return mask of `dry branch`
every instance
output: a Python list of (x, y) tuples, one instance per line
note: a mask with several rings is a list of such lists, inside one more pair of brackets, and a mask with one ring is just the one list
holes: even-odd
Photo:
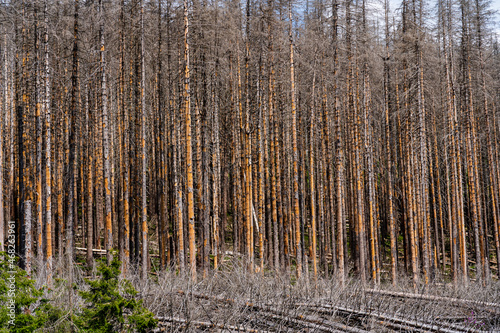
[[(436, 324), (428, 324), (421, 321), (396, 317), (391, 315), (382, 313), (352, 309), (352, 308), (322, 304), (323, 305), (309, 305), (317, 308), (319, 312), (334, 313), (343, 313), (351, 315), (374, 318), (381, 321), (379, 323), (395, 329), (400, 329), (402, 325), (404, 329), (409, 329), (424, 332), (436, 332), (451, 333), (463, 331), (464, 332), (483, 332), (483, 331), (451, 324), (447, 323), (440, 323), (440, 327)], [(446, 328), (451, 327), (453, 328)]]
[(370, 289), (364, 290), (369, 293), (374, 293), (382, 295), (386, 295), (394, 297), (398, 297), (419, 299), (435, 301), (445, 302), (453, 304), (474, 305), (496, 308), (500, 309), (500, 304), (498, 303), (487, 302), (471, 300), (455, 298), (422, 294), (418, 294), (399, 292)]
[(174, 323), (180, 324), (186, 328), (192, 327), (203, 328), (215, 328), (219, 329), (236, 331), (241, 332), (264, 333), (268, 331), (259, 330), (238, 326), (209, 322), (188, 320), (180, 318), (174, 317), (156, 317), (159, 321), (159, 327), (152, 332), (161, 332), (166, 331), (166, 327), (160, 327), (162, 326), (166, 326), (165, 322)]

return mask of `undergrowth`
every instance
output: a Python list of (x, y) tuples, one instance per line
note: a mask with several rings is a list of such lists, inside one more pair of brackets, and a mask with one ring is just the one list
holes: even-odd
[[(19, 268), (15, 268), (15, 317), (14, 326), (10, 323), (7, 292), (10, 274), (8, 264), (0, 253), (0, 332), (149, 332), (158, 325), (162, 328), (169, 328), (173, 332), (196, 331), (194, 323), (207, 323), (221, 326), (233, 324), (248, 328), (269, 330), (277, 332), (296, 329), (285, 319), (305, 315), (320, 317), (324, 315), (315, 310), (318, 306), (347, 307), (357, 311), (384, 313), (393, 316), (401, 316), (413, 321), (425, 320), (432, 323), (445, 322), (467, 328), (492, 330), (500, 329), (500, 321), (496, 312), (486, 309), (478, 303), (456, 306), (443, 302), (435, 302), (418, 299), (406, 300), (368, 291), (370, 287), (396, 293), (404, 292), (486, 302), (500, 302), (500, 282), (494, 281), (486, 287), (472, 282), (467, 285), (453, 285), (437, 279), (426, 284), (419, 284), (415, 291), (411, 278), (400, 275), (397, 287), (385, 281), (379, 286), (362, 285), (356, 277), (348, 277), (343, 285), (337, 275), (322, 276), (314, 279), (312, 272), (305, 271), (302, 279), (296, 279), (293, 272), (278, 272), (267, 269), (260, 273), (252, 272), (240, 257), (226, 257), (217, 270), (209, 270), (203, 279), (193, 282), (189, 273), (172, 269), (151, 272), (150, 278), (142, 279), (136, 267), (130, 265), (125, 275), (120, 272), (120, 263), (116, 258), (109, 266), (103, 261), (97, 262), (93, 268), (87, 269), (82, 265), (72, 265), (70, 271), (64, 258), (54, 262), (53, 281), (50, 289), (44, 286), (46, 279), (43, 265), (34, 265), (36, 274), (31, 279)], [(350, 317), (344, 318), (333, 312), (326, 317), (332, 320), (377, 332), (377, 323)], [(247, 304), (271, 307), (283, 318), (271, 325), (262, 312)], [(176, 318), (180, 323), (165, 326), (165, 318)], [(154, 316), (162, 317), (161, 322), (157, 322)]]
[[(109, 266), (102, 262), (98, 266), (95, 278), (85, 279), (83, 284), (73, 283), (72, 288), (68, 288), (68, 283), (65, 278), (56, 278), (51, 289), (44, 286), (37, 288), (35, 280), (28, 277), (25, 271), (16, 266), (11, 266), (7, 260), (5, 254), (0, 253), (0, 333), (57, 332), (77, 332), (100, 333), (123, 332), (146, 332), (156, 327), (157, 322), (152, 313), (143, 306), (143, 301), (138, 299), (136, 290), (128, 280), (120, 278), (120, 262), (116, 257)], [(10, 288), (13, 282), (15, 289)]]

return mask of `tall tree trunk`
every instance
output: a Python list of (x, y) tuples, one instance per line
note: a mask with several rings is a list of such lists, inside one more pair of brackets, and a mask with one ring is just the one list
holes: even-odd
[(125, 31), (125, 26), (124, 13), (125, 1), (121, 0), (120, 19), (121, 23), (120, 34), (120, 91), (121, 101), (120, 99), (122, 115), (121, 115), (123, 126), (122, 144), (123, 148), (123, 183), (122, 187), (123, 195), (123, 254), (121, 258), (122, 262), (122, 272), (126, 273), (128, 268), (130, 255), (130, 177), (129, 154), (129, 138), (130, 122), (128, 114), (128, 109), (125, 104)]
[[(247, 0), (246, 13), (246, 42), (245, 65), (245, 106), (246, 118), (243, 130), (244, 134), (245, 166), (244, 170), (245, 186), (245, 211), (246, 233), (246, 244), (250, 270), (253, 271), (254, 259), (254, 238), (252, 218), (253, 197), (252, 186), (252, 150), (250, 132), (250, 111), (249, 70), (249, 66), (250, 48), (249, 44), (250, 34), (250, 0)], [(240, 106), (241, 104), (241, 93), (240, 95)]]
[(88, 87), (86, 84), (85, 93), (85, 108), (86, 128), (87, 162), (87, 250), (86, 257), (87, 265), (90, 269), (93, 264), (93, 246), (94, 240), (93, 236), (94, 232), (93, 227), (93, 156), (94, 151), (93, 142), (91, 135), (91, 128), (93, 127), (92, 116), (90, 113), (89, 102), (89, 94)]
[(298, 176), (298, 161), (297, 138), (297, 124), (295, 88), (295, 79), (294, 56), (293, 31), (292, 30), (292, 5), (291, 0), (289, 2), (289, 31), (290, 53), (290, 66), (291, 88), (292, 131), (293, 159), (293, 199), (295, 231), (295, 248), (296, 256), (297, 278), (301, 278), (302, 268), (301, 238), (300, 235), (300, 216), (299, 199)]
[(396, 227), (396, 223), (394, 213), (394, 201), (392, 173), (393, 173), (390, 134), (390, 98), (389, 94), (390, 74), (388, 62), (390, 58), (389, 43), (389, 21), (388, 17), (389, 9), (389, 4), (388, 0), (385, 0), (384, 4), (385, 8), (385, 48), (386, 56), (384, 60), (384, 90), (385, 124), (386, 146), (388, 185), (389, 222), (390, 234), (391, 262), (391, 276), (393, 285), (397, 285), (397, 250)]
[[(23, 51), (20, 55), (19, 48), (16, 53), (15, 64), (15, 99), (17, 127), (17, 138), (18, 160), (18, 182), (16, 208), (16, 214), (18, 218), (16, 229), (19, 235), (16, 240), (16, 243), (19, 247), (19, 253), (20, 259), (19, 264), (20, 268), (25, 269), (25, 262), (26, 248), (24, 242), (26, 233), (24, 219), (23, 203), (25, 198), (25, 171), (24, 130), (24, 102), (21, 98), (22, 94), (21, 87), (21, 72), (23, 69), (20, 58), (24, 56)], [(20, 45), (20, 36), (24, 35), (24, 20), (23, 23), (22, 33), (19, 32), (17, 18), (15, 23), (16, 29), (16, 45)], [(24, 5), (23, 7), (23, 15), (24, 13)]]
[(212, 86), (213, 110), (213, 115), (212, 124), (213, 122), (212, 140), (214, 147), (212, 156), (213, 170), (213, 206), (212, 210), (213, 210), (213, 251), (214, 265), (213, 263), (214, 270), (218, 270), (219, 256), (220, 256), (219, 251), (219, 224), (220, 188), (220, 175), (221, 171), (220, 150), (219, 125), (219, 103), (218, 64), (217, 60)]
[(148, 236), (147, 213), (147, 172), (146, 149), (146, 115), (145, 82), (145, 59), (144, 36), (144, 0), (141, 0), (140, 21), (141, 32), (140, 45), (141, 55), (140, 53), (141, 64), (140, 68), (141, 74), (140, 78), (141, 114), (141, 145), (140, 143), (141, 151), (141, 164), (142, 168), (141, 173), (141, 229), (142, 253), (142, 269), (141, 271), (143, 279), (147, 279), (147, 273), (149, 261), (148, 260)]
[[(48, 23), (47, 6), (47, 0), (45, 0), (44, 3), (44, 97), (43, 106), (45, 117), (45, 154), (44, 158), (45, 168), (45, 235), (46, 257), (45, 255), (47, 274), (47, 285), (51, 287), (52, 267), (52, 248), (53, 244), (52, 239), (52, 211), (51, 202), (52, 195), (51, 180), (51, 139), (51, 113), (50, 98), (51, 94), (50, 89), (50, 73), (49, 60), (48, 37), (48, 31), (49, 27)], [(2, 217), (3, 207), (2, 200), (0, 199), (0, 222), (2, 224)], [(0, 137), (2, 136), (0, 132)]]
[(184, 96), (185, 128), (186, 147), (187, 185), (188, 217), (189, 239), (189, 268), (191, 275), (191, 280), (196, 282), (196, 248), (195, 239), (194, 216), (193, 183), (192, 149), (191, 136), (191, 110), (190, 106), (191, 102), (190, 83), (189, 45), (189, 31), (188, 8), (187, 0), (184, 0), (184, 65)]
[[(79, 0), (75, 0), (74, 5), (74, 26), (72, 64), (72, 73), (71, 80), (72, 84), (71, 95), (69, 138), (69, 149), (68, 172), (68, 190), (66, 194), (67, 209), (66, 212), (66, 249), (68, 261), (68, 267), (72, 267), (73, 263), (73, 248), (74, 240), (73, 236), (74, 220), (74, 202), (76, 162), (76, 139), (77, 131), (78, 96), (78, 81), (79, 77), (78, 46), (79, 24), (78, 26), (79, 14)], [(70, 283), (72, 283), (71, 270), (70, 268)]]
[(339, 97), (339, 61), (338, 56), (339, 50), (338, 43), (338, 5), (337, 0), (333, 0), (332, 5), (333, 50), (334, 54), (334, 100), (336, 139), (335, 137), (337, 155), (336, 164), (336, 189), (337, 209), (336, 213), (337, 225), (337, 241), (338, 274), (342, 285), (345, 283), (345, 258), (344, 254), (345, 248), (344, 238), (345, 228), (344, 193), (344, 149), (342, 137), (341, 111)]
[(310, 169), (309, 173), (310, 181), (310, 187), (311, 195), (310, 193), (311, 217), (311, 243), (312, 253), (311, 253), (313, 265), (314, 279), (316, 280), (318, 275), (317, 268), (317, 254), (316, 211), (316, 205), (315, 172), (315, 133), (316, 129), (315, 122), (315, 115), (316, 111), (315, 106), (315, 91), (316, 77), (316, 73), (314, 70), (313, 77), (311, 95), (311, 103), (310, 126), (310, 161), (309, 159)]
[(101, 85), (100, 89), (102, 108), (103, 147), (104, 169), (104, 183), (105, 205), (105, 238), (106, 254), (108, 265), (111, 263), (113, 257), (112, 252), (113, 243), (112, 226), (112, 215), (111, 194), (110, 183), (111, 179), (110, 158), (110, 153), (109, 130), (110, 125), (108, 113), (107, 87), (106, 76), (105, 46), (104, 31), (104, 10), (102, 0), (99, 0), (100, 26), (99, 30), (100, 40), (100, 63)]
[(259, 69), (257, 81), (257, 98), (259, 115), (258, 126), (258, 168), (258, 225), (259, 247), (260, 270), (263, 275), (264, 271), (264, 236), (265, 232), (263, 229), (265, 225), (264, 223), (265, 219), (265, 199), (264, 192), (266, 175), (264, 171), (265, 167), (264, 137), (266, 136), (265, 129), (265, 116), (263, 111), (261, 87), (262, 60), (260, 56), (259, 61)]
[(37, 259), (40, 263), (44, 261), (43, 250), (43, 233), (42, 184), (42, 143), (43, 139), (42, 120), (42, 93), (40, 76), (41, 72), (40, 66), (40, 50), (39, 17), (38, 12), (39, 2), (35, 0), (34, 7), (34, 15), (35, 25), (34, 29), (35, 51), (35, 64), (34, 68), (35, 82), (36, 86), (34, 90), (36, 127), (36, 162), (35, 191), (36, 231), (37, 235), (36, 239), (37, 253)]

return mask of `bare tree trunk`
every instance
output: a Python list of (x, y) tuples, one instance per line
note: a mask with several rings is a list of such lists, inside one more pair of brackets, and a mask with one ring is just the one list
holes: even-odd
[[(51, 129), (50, 82), (49, 52), (48, 47), (48, 31), (49, 27), (48, 23), (47, 6), (47, 0), (45, 0), (44, 3), (44, 97), (43, 106), (45, 117), (45, 171), (45, 223), (46, 257), (45, 255), (47, 274), (47, 285), (51, 287), (52, 271), (52, 217), (52, 211), (51, 202), (52, 195), (51, 180)], [(3, 205), (0, 198), (0, 209), (3, 209)], [(2, 223), (1, 212), (0, 214), (0, 223)]]
[(25, 243), (25, 249), (26, 249), (24, 262), (25, 266), (24, 270), (26, 271), (28, 278), (31, 278), (32, 253), (31, 249), (32, 247), (31, 228), (32, 222), (31, 201), (29, 200), (23, 202), (23, 211), (25, 227), (26, 236), (24, 241)]
[(141, 113), (141, 164), (142, 168), (141, 173), (141, 230), (142, 252), (142, 269), (141, 271), (143, 279), (147, 279), (148, 261), (148, 236), (147, 213), (147, 172), (146, 149), (146, 115), (145, 82), (145, 60), (144, 37), (144, 0), (141, 0), (140, 22), (141, 30), (140, 48), (141, 52), (140, 58), (141, 60), (141, 69), (140, 67), (141, 75), (140, 79)]
[(91, 135), (91, 129), (93, 124), (92, 121), (89, 108), (89, 94), (88, 87), (86, 84), (85, 93), (85, 107), (86, 129), (87, 162), (87, 248), (86, 259), (87, 265), (90, 269), (93, 263), (93, 246), (94, 240), (93, 236), (94, 232), (93, 227), (93, 151), (94, 153), (93, 144), (93, 139)]
[(125, 28), (124, 13), (125, 1), (121, 0), (120, 19), (121, 23), (120, 34), (120, 91), (121, 101), (120, 99), (122, 115), (121, 115), (123, 126), (122, 144), (124, 153), (123, 160), (123, 183), (122, 187), (123, 195), (123, 254), (121, 258), (122, 262), (122, 273), (126, 273), (129, 265), (130, 253), (130, 177), (129, 154), (129, 124), (128, 109), (125, 105), (125, 97), (124, 93), (125, 87), (125, 36), (124, 32)]
[(291, 0), (289, 2), (289, 31), (290, 53), (290, 65), (291, 87), (291, 98), (292, 120), (292, 134), (293, 156), (293, 203), (294, 209), (295, 235), (295, 246), (296, 256), (297, 278), (301, 278), (302, 268), (301, 237), (300, 236), (300, 216), (299, 199), (298, 176), (298, 161), (297, 138), (297, 123), (296, 108), (295, 85), (294, 51), (292, 24), (292, 5)]
[(172, 117), (174, 125), (174, 128), (172, 132), (173, 152), (173, 157), (174, 193), (175, 198), (174, 202), (176, 219), (177, 224), (178, 258), (178, 262), (180, 271), (185, 272), (184, 232), (182, 195), (183, 195), (182, 187), (179, 183), (178, 168), (178, 163), (180, 152), (180, 123), (174, 113)]
[[(246, 120), (243, 128), (240, 129), (244, 131), (244, 137), (245, 165), (244, 169), (245, 189), (245, 211), (247, 254), (249, 261), (249, 265), (250, 271), (253, 271), (254, 261), (254, 238), (252, 218), (253, 197), (252, 186), (252, 150), (250, 132), (250, 107), (249, 74), (249, 62), (250, 52), (249, 48), (250, 28), (250, 0), (247, 0), (247, 4), (246, 9), (247, 13), (246, 18), (246, 42), (245, 65), (245, 90), (246, 94), (245, 105)], [(240, 94), (240, 106), (241, 104), (241, 92)]]
[(189, 32), (188, 9), (188, 5), (187, 0), (184, 0), (184, 60), (185, 64), (184, 77), (184, 99), (186, 135), (186, 154), (187, 176), (187, 190), (188, 212), (189, 242), (189, 268), (191, 275), (191, 280), (196, 282), (196, 247), (195, 240), (194, 215), (193, 184), (192, 148), (191, 137), (191, 113), (190, 106), (191, 102), (190, 89), (190, 77), (189, 54)]
[[(333, 53), (334, 51), (334, 102), (336, 134), (335, 140), (336, 144), (335, 148), (337, 153), (336, 160), (336, 188), (335, 193), (337, 201), (336, 219), (337, 221), (337, 242), (338, 274), (341, 280), (342, 286), (345, 282), (345, 258), (344, 253), (345, 249), (344, 238), (345, 227), (344, 223), (345, 219), (344, 202), (344, 153), (344, 148), (342, 139), (341, 111), (339, 99), (339, 61), (338, 57), (339, 49), (338, 45), (339, 41), (338, 36), (338, 4), (337, 0), (333, 0), (332, 5)], [(331, 190), (333, 195), (333, 187)], [(333, 206), (332, 208), (332, 215), (333, 213)]]
[(257, 96), (259, 117), (258, 124), (258, 167), (258, 225), (259, 247), (260, 270), (263, 275), (264, 271), (264, 256), (265, 258), (264, 237), (265, 232), (263, 229), (265, 226), (265, 199), (264, 192), (266, 176), (265, 171), (265, 157), (264, 138), (266, 134), (265, 131), (265, 117), (262, 102), (261, 79), (262, 65), (260, 56), (259, 61), (259, 69), (257, 81)]
[(35, 50), (35, 66), (34, 70), (36, 86), (34, 90), (36, 127), (36, 155), (35, 198), (36, 230), (36, 236), (37, 258), (38, 262), (42, 263), (44, 258), (43, 253), (43, 228), (42, 189), (42, 180), (43, 176), (42, 167), (42, 143), (43, 139), (42, 120), (42, 105), (41, 100), (42, 96), (40, 74), (40, 54), (39, 21), (38, 9), (39, 5), (38, 1), (35, 1), (34, 6), (34, 14), (35, 26), (34, 30)]
[(388, 62), (390, 58), (389, 45), (389, 19), (388, 21), (389, 4), (388, 0), (385, 0), (384, 4), (385, 8), (385, 19), (386, 57), (384, 60), (384, 73), (385, 71), (384, 82), (385, 130), (386, 140), (387, 171), (388, 179), (388, 192), (389, 214), (390, 241), (391, 255), (391, 276), (393, 285), (397, 285), (397, 250), (396, 227), (396, 223), (394, 213), (394, 202), (392, 172), (393, 171), (392, 162), (390, 135), (390, 113), (389, 86), (390, 82)]
[(315, 170), (315, 133), (316, 129), (315, 122), (315, 115), (316, 111), (315, 106), (315, 91), (316, 77), (316, 73), (314, 70), (313, 77), (311, 95), (311, 102), (310, 125), (310, 161), (309, 159), (310, 169), (309, 173), (310, 177), (310, 189), (311, 193), (310, 197), (311, 213), (311, 241), (312, 253), (311, 253), (313, 264), (314, 279), (316, 280), (318, 275), (317, 268), (317, 250), (316, 217), (316, 207)]
[(168, 228), (167, 199), (167, 169), (165, 144), (166, 130), (166, 119), (164, 107), (163, 82), (162, 53), (162, 14), (162, 1), (158, 0), (158, 26), (157, 73), (157, 96), (158, 118), (160, 123), (158, 126), (159, 132), (159, 151), (158, 151), (160, 162), (158, 189), (160, 192), (160, 207), (158, 229), (157, 233), (158, 237), (159, 251), (160, 269), (165, 269), (166, 265), (166, 257), (168, 233), (167, 228)]
[(102, 120), (103, 134), (103, 147), (104, 169), (104, 183), (105, 205), (105, 240), (108, 265), (111, 263), (113, 256), (111, 251), (113, 246), (112, 223), (111, 195), (110, 184), (111, 179), (110, 160), (110, 156), (109, 129), (110, 125), (108, 113), (107, 87), (106, 76), (105, 46), (104, 33), (104, 10), (102, 0), (99, 0), (100, 26), (99, 30), (100, 40), (100, 61), (101, 87), (101, 102), (103, 121)]
[(213, 240), (214, 244), (213, 249), (214, 265), (214, 270), (218, 270), (219, 254), (219, 223), (220, 187), (220, 171), (221, 173), (220, 150), (219, 125), (219, 102), (218, 96), (219, 92), (218, 77), (218, 63), (216, 63), (215, 76), (213, 80), (212, 94), (213, 98), (213, 124), (212, 139), (214, 147), (212, 158), (214, 176), (213, 177)]
[[(22, 207), (25, 197), (25, 168), (24, 127), (24, 103), (21, 99), (21, 95), (22, 95), (20, 78), (22, 69), (19, 52), (16, 52), (15, 67), (15, 99), (17, 127), (17, 138), (18, 160), (18, 192), (16, 204), (16, 212), (18, 219), (18, 223), (15, 230), (18, 231), (18, 237), (15, 242), (19, 245), (20, 268), (25, 269), (25, 265), (26, 249), (25, 244), (26, 230), (24, 220), (24, 212)], [(16, 29), (16, 44), (19, 45), (19, 35), (24, 35), (24, 22), (23, 20), (22, 34), (19, 33), (18, 29)], [(15, 26), (18, 26), (16, 18)], [(24, 14), (24, 6), (23, 8), (23, 16)]]
[(275, 154), (276, 148), (276, 142), (275, 135), (276, 122), (274, 112), (275, 83), (274, 72), (274, 59), (272, 22), (273, 18), (272, 15), (274, 8), (273, 0), (268, 0), (268, 9), (269, 13), (268, 22), (268, 72), (268, 102), (269, 114), (270, 134), (270, 157), (271, 161), (269, 167), (271, 170), (271, 208), (272, 210), (271, 217), (273, 229), (273, 255), (274, 261), (273, 265), (276, 270), (280, 268), (279, 241), (278, 219), (277, 196), (277, 189), (276, 162)]
[[(76, 145), (77, 125), (78, 99), (78, 72), (79, 68), (78, 61), (78, 37), (79, 33), (78, 29), (79, 11), (79, 0), (75, 0), (74, 15), (74, 25), (72, 65), (72, 74), (71, 79), (72, 83), (71, 100), (69, 144), (68, 182), (68, 190), (66, 196), (67, 206), (66, 221), (66, 245), (67, 261), (68, 267), (72, 267), (73, 263), (73, 253), (74, 239), (73, 235), (74, 221), (74, 203), (76, 160)], [(69, 283), (71, 285), (73, 279), (72, 274), (72, 269), (69, 269), (70, 274)]]

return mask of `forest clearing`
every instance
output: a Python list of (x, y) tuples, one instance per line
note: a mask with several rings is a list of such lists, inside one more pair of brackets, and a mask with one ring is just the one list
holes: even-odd
[(245, 0), (13, 0), (0, 2), (0, 291), (0, 332), (230, 331), (313, 332), (418, 331), (435, 332), (500, 331), (500, 59), (498, 15), (488, 0)]

